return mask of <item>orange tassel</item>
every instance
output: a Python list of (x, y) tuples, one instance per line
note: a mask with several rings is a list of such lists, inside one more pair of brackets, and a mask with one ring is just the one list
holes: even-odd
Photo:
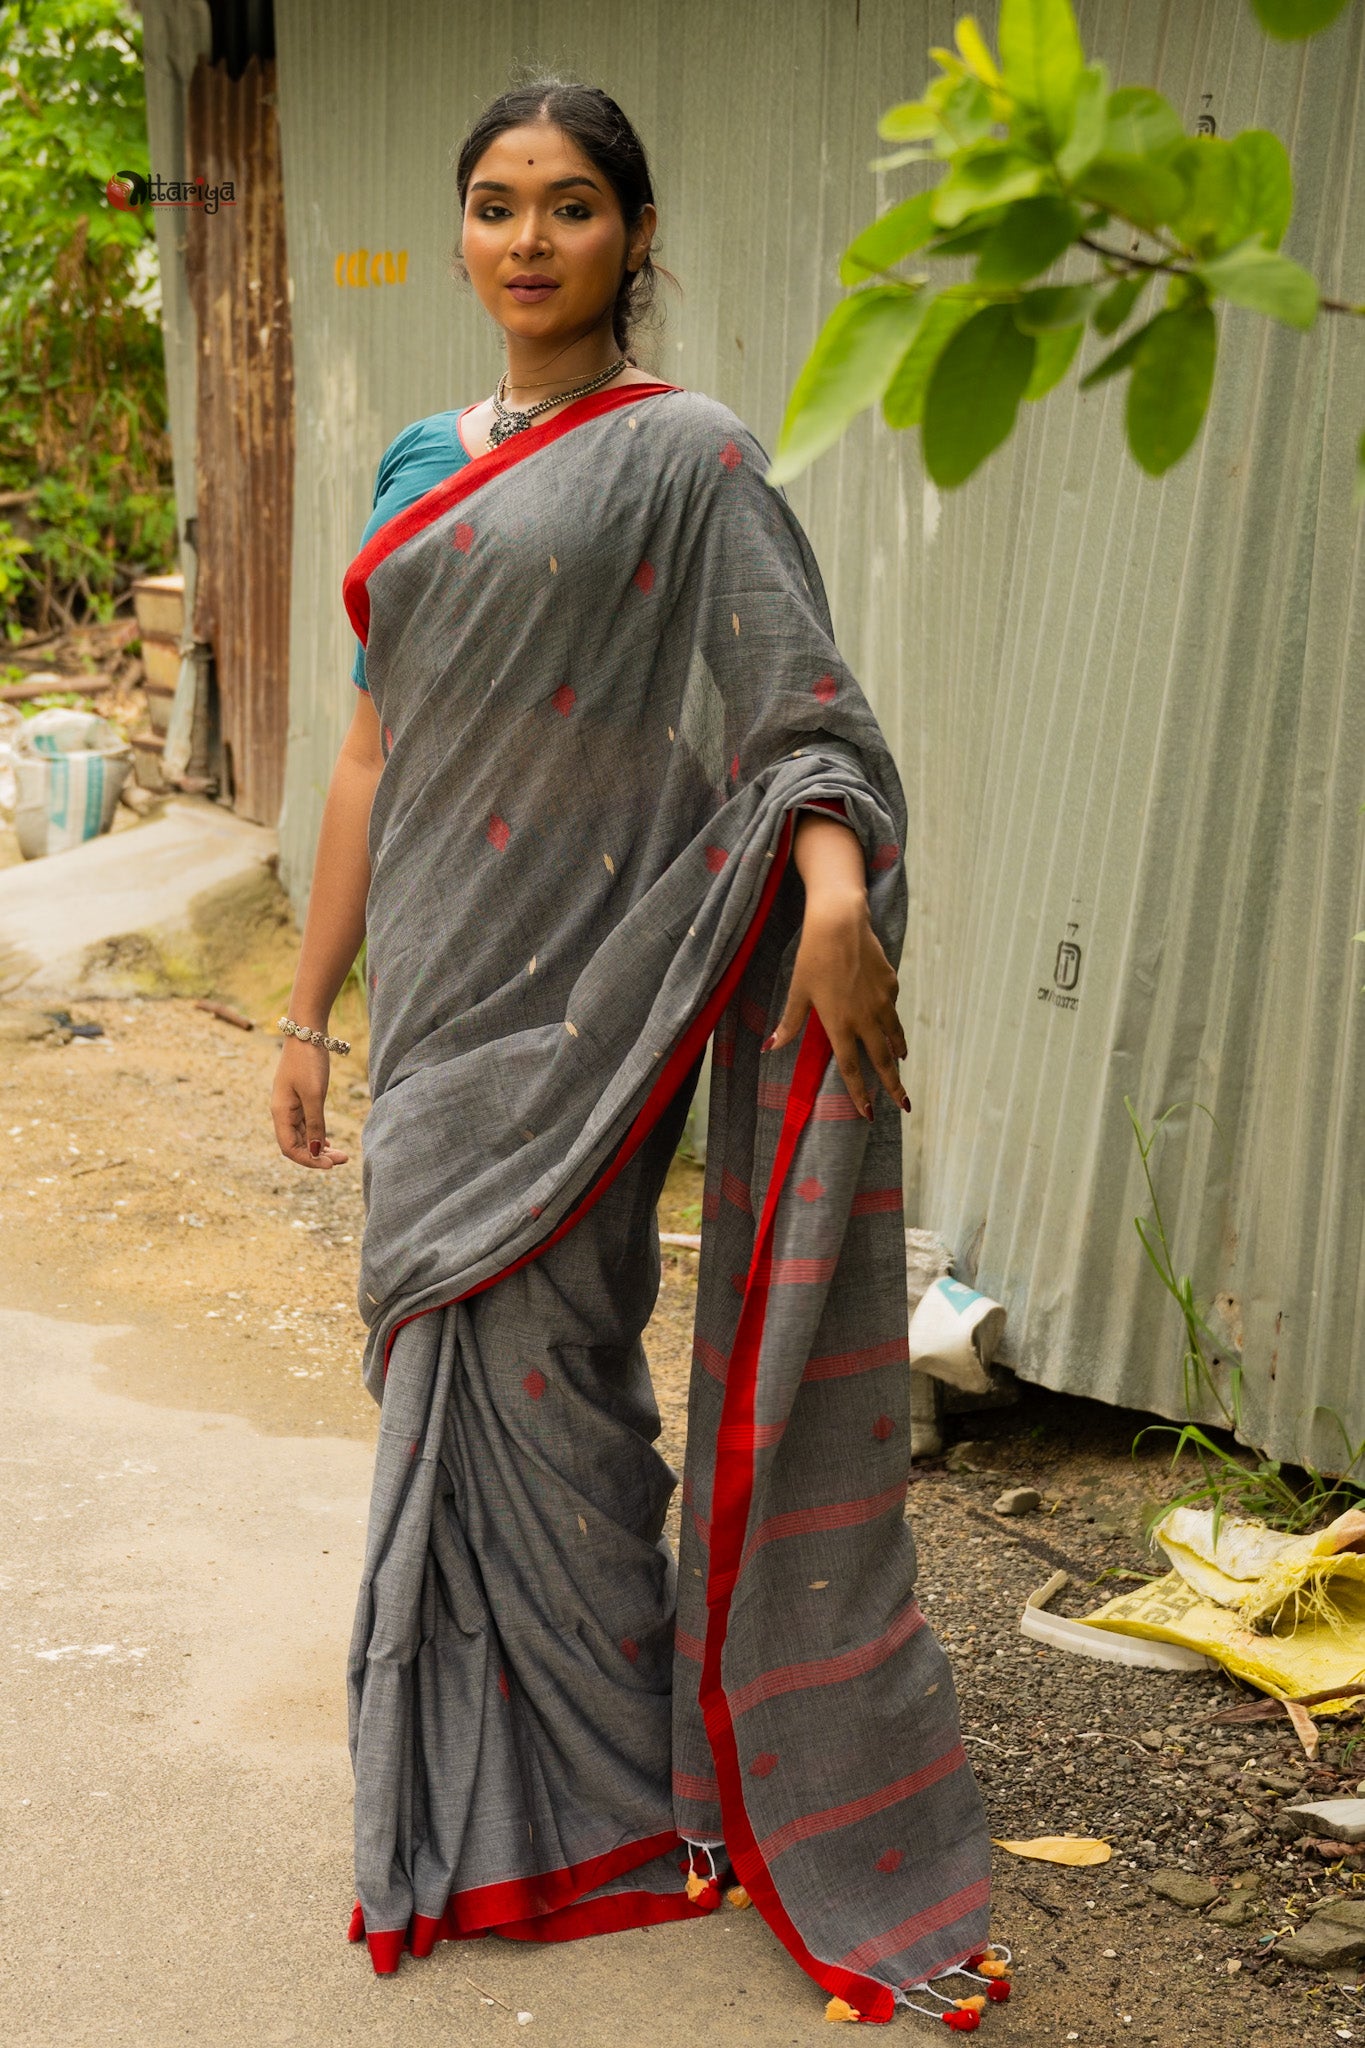
[(984, 1958), (979, 1965), (979, 1973), (987, 1978), (998, 1980), (1008, 1978), (1010, 1966), (1006, 1963), (992, 1958)]
[(825, 2009), (825, 2020), (835, 2022), (858, 2022), (861, 2018), (860, 2012), (841, 1998), (831, 1997)]

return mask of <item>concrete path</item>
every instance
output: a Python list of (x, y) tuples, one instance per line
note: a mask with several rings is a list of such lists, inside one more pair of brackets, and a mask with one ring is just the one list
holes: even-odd
[[(350, 1893), (350, 1778), (344, 1727), (344, 1655), (361, 1555), (371, 1453), (355, 1442), (260, 1434), (239, 1418), (149, 1405), (108, 1392), (99, 1362), (101, 1328), (1, 1309), (0, 1579), (7, 1616), (0, 1694), (6, 1733), (0, 1760), (0, 2041), (8, 2048), (77, 2048), (114, 2042), (218, 2048), (375, 2043), (377, 2048), (517, 2042), (560, 2048), (787, 2048), (828, 2039), (821, 1993), (798, 1971), (754, 1911), (541, 1949), (494, 1940), (447, 1945), (384, 1981), (344, 1938)], [(946, 2039), (943, 2028), (903, 2014), (881, 2038), (926, 2044)], [(1013, 2014), (993, 2014), (989, 2036), (1005, 2048)]]
[(253, 871), (274, 851), (276, 835), (203, 798), (176, 798), (146, 824), (106, 835), (49, 858), (0, 869), (0, 992), (24, 1000), (102, 992), (104, 984), (86, 962), (91, 949), (129, 934), (176, 935), (188, 926), (191, 901), (203, 891)]

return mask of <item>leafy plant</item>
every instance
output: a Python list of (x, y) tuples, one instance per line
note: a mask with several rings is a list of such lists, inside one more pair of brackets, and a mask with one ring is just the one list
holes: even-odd
[(19, 0), (0, 10), (0, 501), (9, 516), (0, 528), (0, 610), (7, 628), (47, 629), (110, 613), (133, 572), (170, 565), (175, 535), (155, 245), (146, 211), (118, 211), (104, 191), (113, 172), (145, 163), (147, 145), (140, 23), (124, 0)]
[(1186, 1413), (1193, 1412), (1201, 1391), (1211, 1396), (1231, 1430), (1241, 1427), (1241, 1364), (1235, 1361), (1231, 1366), (1230, 1402), (1223, 1397), (1204, 1349), (1205, 1338), (1216, 1346), (1220, 1341), (1196, 1306), (1191, 1275), (1177, 1274), (1151, 1168), (1151, 1156), (1158, 1139), (1169, 1120), (1185, 1107), (1201, 1110), (1218, 1129), (1211, 1111), (1201, 1104), (1171, 1104), (1149, 1131), (1145, 1130), (1130, 1098), (1125, 1095), (1124, 1104), (1134, 1131), (1151, 1209), (1151, 1221), (1135, 1217), (1135, 1228), (1149, 1262), (1180, 1309), (1185, 1331), (1185, 1349), (1182, 1367)]
[[(1347, 1459), (1342, 1475), (1327, 1477), (1313, 1465), (1293, 1469), (1261, 1452), (1252, 1450), (1249, 1459), (1220, 1445), (1198, 1423), (1148, 1425), (1134, 1440), (1133, 1453), (1148, 1436), (1173, 1436), (1172, 1470), (1189, 1454), (1195, 1458), (1201, 1476), (1172, 1500), (1160, 1504), (1147, 1516), (1148, 1530), (1175, 1506), (1212, 1507), (1215, 1543), (1222, 1518), (1230, 1509), (1291, 1534), (1302, 1533), (1324, 1516), (1357, 1504), (1365, 1488), (1350, 1480), (1365, 1458), (1365, 1439), (1354, 1446), (1340, 1417), (1334, 1410), (1322, 1409), (1336, 1425)], [(1135, 1227), (1149, 1262), (1181, 1311), (1185, 1337), (1183, 1373), (1185, 1412), (1192, 1413), (1201, 1392), (1213, 1397), (1230, 1432), (1241, 1432), (1243, 1370), (1239, 1360), (1231, 1365), (1230, 1402), (1222, 1396), (1204, 1342), (1220, 1342), (1196, 1303), (1191, 1276), (1177, 1273), (1152, 1171), (1152, 1153), (1167, 1122), (1183, 1107), (1199, 1108), (1218, 1127), (1204, 1104), (1172, 1104), (1147, 1131), (1128, 1096), (1123, 1100), (1134, 1132), (1151, 1209), (1151, 1220), (1135, 1217)]]
[[(1149, 1527), (1176, 1506), (1212, 1507), (1215, 1543), (1222, 1518), (1231, 1510), (1289, 1534), (1304, 1533), (1325, 1517), (1359, 1505), (1364, 1489), (1350, 1478), (1365, 1457), (1365, 1440), (1352, 1447), (1338, 1416), (1337, 1420), (1349, 1459), (1344, 1473), (1329, 1477), (1315, 1467), (1292, 1468), (1261, 1453), (1253, 1453), (1249, 1461), (1222, 1447), (1196, 1424), (1149, 1426), (1135, 1438), (1134, 1451), (1146, 1435), (1175, 1436), (1171, 1464), (1174, 1469), (1186, 1453), (1192, 1453), (1200, 1469), (1200, 1478), (1170, 1501), (1160, 1505), (1149, 1518)], [(1302, 1479), (1292, 1476), (1301, 1468)]]
[[(919, 164), (939, 176), (864, 228), (844, 252), (839, 277), (853, 292), (832, 310), (792, 390), (769, 478), (785, 483), (836, 441), (857, 414), (876, 403), (893, 429), (920, 427), (925, 469), (945, 489), (962, 484), (1013, 431), (1021, 404), (1039, 402), (1067, 376), (1087, 329), (1111, 346), (1081, 380), (1083, 390), (1126, 375), (1125, 437), (1133, 457), (1149, 475), (1161, 475), (1188, 452), (1206, 415), (1216, 369), (1219, 305), (1241, 306), (1304, 330), (1324, 311), (1365, 315), (1365, 307), (1321, 297), (1312, 275), (1279, 252), (1294, 203), (1289, 158), (1276, 135), (1254, 128), (1229, 139), (1187, 134), (1170, 102), (1146, 87), (1111, 88), (1104, 64), (1086, 61), (1070, 0), (1001, 0), (997, 56), (970, 15), (956, 23), (956, 48), (930, 51), (940, 70), (920, 98), (889, 109), (878, 130), (895, 148), (872, 166), (879, 171)], [(1347, 0), (1254, 0), (1259, 19), (1277, 36), (1313, 34), (1341, 11)], [(973, 262), (971, 278), (934, 286), (927, 271), (900, 272), (909, 260)], [(1359, 481), (1365, 494), (1365, 440)]]

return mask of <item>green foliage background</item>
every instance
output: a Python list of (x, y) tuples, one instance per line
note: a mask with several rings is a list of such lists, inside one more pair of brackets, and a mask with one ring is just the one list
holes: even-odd
[(13, 0), (0, 9), (0, 493), (33, 493), (0, 515), (0, 614), (10, 638), (110, 613), (132, 574), (171, 566), (175, 531), (156, 255), (149, 211), (119, 213), (104, 196), (112, 172), (148, 169), (140, 22), (123, 0)]
[[(1086, 368), (1081, 388), (1124, 377), (1126, 444), (1147, 474), (1161, 476), (1194, 445), (1211, 401), (1223, 307), (1246, 308), (1298, 329), (1312, 328), (1321, 313), (1365, 315), (1365, 306), (1321, 296), (1315, 278), (1279, 250), (1294, 208), (1290, 159), (1277, 135), (1254, 128), (1229, 138), (1187, 133), (1171, 103), (1145, 86), (1112, 86), (1104, 63), (1087, 60), (1070, 0), (1000, 0), (997, 52), (969, 14), (955, 23), (955, 48), (930, 51), (939, 71), (918, 99), (888, 109), (878, 132), (894, 149), (871, 168), (927, 170), (933, 181), (871, 221), (845, 250), (839, 277), (853, 291), (832, 310), (792, 391), (769, 481), (786, 482), (833, 443), (859, 412), (877, 403), (891, 428), (921, 428), (924, 468), (940, 487), (958, 487), (1011, 435), (1022, 404), (1043, 400), (1069, 373), (1087, 332), (1112, 347)], [(1286, 39), (1318, 32), (1359, 0), (1251, 0), (1262, 26)], [(1360, 494), (1365, 497), (1365, 437), (1361, 440)]]

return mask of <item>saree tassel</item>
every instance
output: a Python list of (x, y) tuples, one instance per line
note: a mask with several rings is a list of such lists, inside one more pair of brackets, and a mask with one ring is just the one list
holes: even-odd
[(860, 2012), (841, 1998), (836, 1996), (830, 1998), (826, 2006), (824, 2015), (826, 2022), (859, 2022), (861, 2017)]
[[(980, 2026), (980, 2015), (975, 2009), (967, 2009), (956, 2004), (951, 2005), (947, 2011), (918, 2004), (903, 1993), (897, 1993), (897, 2003), (925, 2017), (937, 2019), (954, 2031), (974, 2031)], [(942, 1997), (933, 1992), (929, 1986), (920, 1986), (919, 1989), (929, 1991), (931, 1996)]]
[[(686, 1893), (689, 1900), (695, 1903), (709, 1892), (719, 1893), (719, 1875), (711, 1843), (703, 1841), (695, 1841), (685, 1837), (688, 1850)], [(699, 1848), (705, 1855), (708, 1866), (708, 1875), (704, 1877), (695, 1869), (696, 1852)]]

